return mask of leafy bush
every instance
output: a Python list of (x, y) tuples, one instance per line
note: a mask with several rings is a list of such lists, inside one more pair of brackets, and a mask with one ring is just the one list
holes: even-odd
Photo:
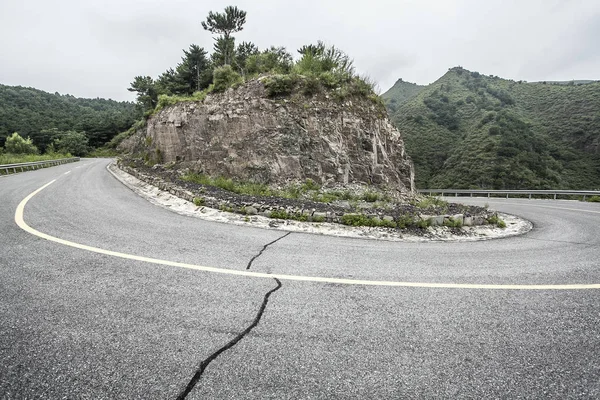
[(308, 178), (307, 178), (303, 184), (302, 183), (301, 189), (304, 191), (316, 190), (320, 190), (321, 188), (321, 186), (312, 179)]
[(291, 219), (292, 216), (285, 211), (283, 210), (273, 210), (275, 211), (271, 211), (269, 216), (270, 218), (285, 219)]
[(285, 74), (289, 74), (292, 68), (293, 63), (291, 54), (288, 53), (284, 47), (272, 47), (260, 53), (251, 55), (246, 59), (245, 66), (247, 73), (251, 76), (266, 73)]
[(443, 225), (447, 227), (456, 228), (460, 228), (462, 227), (462, 223), (460, 220), (456, 220), (451, 217), (447, 219), (444, 219)]
[(66, 153), (70, 153), (74, 155), (79, 157), (84, 156), (89, 152), (90, 148), (88, 145), (88, 139), (83, 132), (68, 131), (66, 132), (62, 132), (54, 142), (54, 146), (59, 152)]
[(445, 210), (446, 209), (448, 208), (448, 202), (445, 201), (435, 197), (426, 197), (420, 201), (415, 205), (418, 207), (424, 209), (433, 208), (437, 207)]
[(163, 108), (172, 105), (182, 102), (192, 102), (196, 101), (203, 102), (207, 95), (207, 90), (204, 91), (200, 91), (194, 92), (191, 96), (177, 95), (170, 95), (162, 94), (158, 96), (158, 102), (156, 107), (155, 112), (159, 111)]
[(29, 137), (26, 139), (23, 138), (16, 132), (10, 136), (6, 138), (5, 147), (5, 152), (13, 154), (38, 154), (38, 150), (36, 146), (32, 142), (32, 141)]
[(587, 200), (589, 202), (600, 202), (600, 196), (590, 196), (592, 197), (588, 197)]
[(321, 86), (320, 82), (318, 78), (313, 76), (308, 76), (303, 82), (302, 89), (302, 93), (307, 96), (311, 96), (321, 91)]
[(243, 83), (243, 79), (240, 74), (234, 71), (231, 66), (227, 65), (220, 67), (216, 68), (213, 73), (213, 92), (223, 92), (229, 88)]
[(496, 225), (498, 227), (503, 229), (506, 228), (506, 223), (496, 214), (493, 215), (487, 219), (487, 222), (492, 225)]
[(270, 76), (264, 80), (264, 84), (267, 91), (268, 97), (273, 97), (287, 95), (291, 94), (295, 87), (297, 83), (298, 79), (296, 75), (283, 75), (274, 75)]

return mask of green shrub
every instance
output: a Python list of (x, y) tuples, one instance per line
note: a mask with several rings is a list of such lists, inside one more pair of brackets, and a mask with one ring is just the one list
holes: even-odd
[(322, 216), (313, 216), (312, 218), (312, 222), (321, 223), (325, 221), (325, 218)]
[(362, 200), (372, 203), (376, 202), (380, 197), (378, 193), (374, 192), (365, 192), (362, 196)]
[(348, 226), (371, 226), (372, 222), (367, 216), (360, 214), (344, 214), (341, 218), (341, 223)]
[(309, 178), (308, 177), (302, 185), (301, 188), (302, 191), (309, 191), (314, 190), (312, 191), (317, 191), (321, 189), (321, 186), (313, 180)]
[(303, 81), (302, 86), (302, 93), (306, 96), (311, 96), (321, 91), (321, 85), (319, 79), (313, 76), (309, 76)]
[(445, 201), (435, 197), (425, 197), (425, 198), (417, 203), (416, 206), (423, 209), (426, 209), (434, 207), (438, 207), (444, 210), (448, 209), (448, 203)]
[(264, 81), (264, 85), (267, 91), (267, 96), (272, 97), (283, 96), (291, 94), (296, 86), (298, 79), (296, 75), (282, 75), (274, 75), (267, 77)]
[(329, 89), (334, 89), (340, 87), (342, 83), (342, 77), (338, 74), (336, 74), (330, 71), (324, 71), (326, 72), (322, 72), (319, 76), (319, 80), (323, 86)]
[(205, 201), (206, 200), (202, 197), (195, 197), (193, 198), (193, 202), (196, 206), (200, 206), (204, 205)]
[(15, 133), (8, 137), (7, 136), (4, 148), (7, 153), (16, 154), (38, 154), (38, 150), (36, 146), (32, 142), (30, 138), (25, 139), (20, 136), (16, 131)]
[(226, 65), (221, 67), (216, 68), (213, 73), (213, 86), (212, 90), (215, 92), (223, 92), (229, 88), (236, 86), (243, 83), (243, 79), (240, 74), (234, 71), (230, 65)]
[(585, 199), (589, 202), (600, 202), (600, 196), (592, 196)]
[(443, 225), (447, 227), (456, 228), (460, 228), (462, 227), (462, 223), (460, 220), (456, 220), (451, 217), (447, 219), (444, 219)]
[(260, 53), (251, 55), (246, 59), (245, 66), (248, 75), (257, 75), (265, 73), (287, 74), (290, 73), (292, 66), (292, 56), (282, 47), (272, 47)]
[(291, 219), (291, 215), (286, 212), (287, 211), (281, 210), (273, 210), (275, 211), (271, 211), (269, 216), (270, 218), (285, 219)]
[(496, 214), (493, 215), (487, 219), (487, 222), (492, 225), (496, 225), (498, 227), (503, 229), (506, 228), (506, 223)]

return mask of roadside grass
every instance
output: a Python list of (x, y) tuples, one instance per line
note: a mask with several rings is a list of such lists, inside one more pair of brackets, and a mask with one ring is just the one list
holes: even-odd
[(414, 204), (419, 208), (424, 209), (435, 208), (439, 208), (444, 211), (448, 209), (449, 205), (447, 201), (442, 200), (436, 197), (432, 197), (428, 196), (419, 201)]
[(14, 154), (6, 153), (4, 154), (0, 154), (0, 165), (12, 164), (32, 162), (40, 161), (53, 160), (67, 158), (73, 157), (69, 154), (63, 154), (55, 153), (39, 155), (35, 155), (27, 154), (29, 155), (21, 154)]
[(233, 193), (240, 194), (258, 196), (267, 196), (280, 197), (290, 199), (305, 199), (323, 203), (331, 203), (337, 201), (345, 201), (354, 202), (363, 201), (369, 203), (378, 203), (374, 205), (388, 204), (393, 201), (392, 196), (372, 191), (367, 191), (361, 194), (355, 194), (348, 190), (323, 190), (321, 186), (313, 180), (309, 178), (300, 184), (291, 184), (280, 189), (274, 189), (264, 184), (236, 181), (229, 178), (219, 177), (211, 177), (207, 175), (192, 172), (182, 176), (182, 180), (208, 186), (216, 187)]
[[(6, 153), (4, 154), (0, 154), (0, 165), (15, 164), (42, 161), (63, 159), (73, 157), (69, 154), (61, 154), (55, 153), (40, 155), (30, 155), (14, 154)], [(0, 169), (0, 175), (9, 175), (14, 173), (13, 169), (8, 171)], [(19, 169), (17, 172), (21, 172)]]
[(600, 196), (593, 196), (586, 198), (586, 201), (589, 202), (600, 202)]

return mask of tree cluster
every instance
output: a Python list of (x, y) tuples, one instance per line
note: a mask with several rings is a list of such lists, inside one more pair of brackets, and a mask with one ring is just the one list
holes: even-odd
[(98, 98), (94, 99), (83, 99), (68, 95), (53, 94), (31, 88), (0, 85), (0, 147), (4, 146), (6, 138), (17, 132), (23, 137), (29, 137), (40, 152), (46, 152), (47, 148), (63, 135), (58, 132), (77, 132), (84, 137), (88, 145), (95, 148), (104, 145), (120, 132), (128, 129), (139, 116), (136, 112), (134, 104), (129, 102), (120, 102)]
[(246, 21), (246, 12), (230, 5), (221, 13), (209, 12), (206, 20), (201, 23), (204, 29), (213, 34), (214, 43), (213, 52), (209, 55), (205, 49), (193, 43), (188, 50), (183, 50), (182, 60), (175, 68), (171, 68), (155, 79), (149, 76), (136, 76), (128, 89), (137, 93), (137, 104), (146, 116), (165, 106), (187, 99), (194, 100), (201, 100), (210, 92), (220, 92), (258, 75), (268, 73), (274, 76), (267, 83), (269, 94), (274, 96), (288, 94), (302, 82), (304, 94), (311, 95), (323, 88), (334, 89), (344, 89), (339, 92), (341, 97), (348, 95), (373, 96), (374, 84), (366, 78), (358, 77), (355, 72), (352, 61), (347, 54), (333, 46), (327, 46), (322, 42), (304, 46), (298, 50), (300, 57), (295, 63), (292, 55), (283, 47), (271, 47), (262, 51), (254, 44), (248, 41), (237, 44), (233, 35), (242, 30)]

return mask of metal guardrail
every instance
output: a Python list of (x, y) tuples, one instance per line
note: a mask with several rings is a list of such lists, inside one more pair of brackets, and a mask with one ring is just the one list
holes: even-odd
[(511, 195), (528, 196), (530, 200), (534, 195), (543, 196), (552, 196), (556, 200), (558, 196), (582, 196), (583, 200), (585, 200), (587, 196), (600, 196), (600, 191), (588, 190), (579, 191), (575, 190), (487, 190), (477, 189), (473, 190), (465, 189), (422, 189), (417, 191), (422, 194), (428, 194), (432, 195), (437, 194), (444, 196), (454, 194), (455, 198), (461, 195), (470, 195), (471, 198), (474, 194), (485, 195), (490, 198), (493, 195), (506, 195), (506, 199)]
[(44, 168), (78, 161), (81, 159), (78, 157), (74, 157), (72, 158), (68, 158), (53, 160), (49, 160), (33, 162), (25, 163), (12, 164), (0, 165), (0, 172), (4, 171), (7, 176), (10, 173), (17, 173), (17, 170), (23, 171)]

